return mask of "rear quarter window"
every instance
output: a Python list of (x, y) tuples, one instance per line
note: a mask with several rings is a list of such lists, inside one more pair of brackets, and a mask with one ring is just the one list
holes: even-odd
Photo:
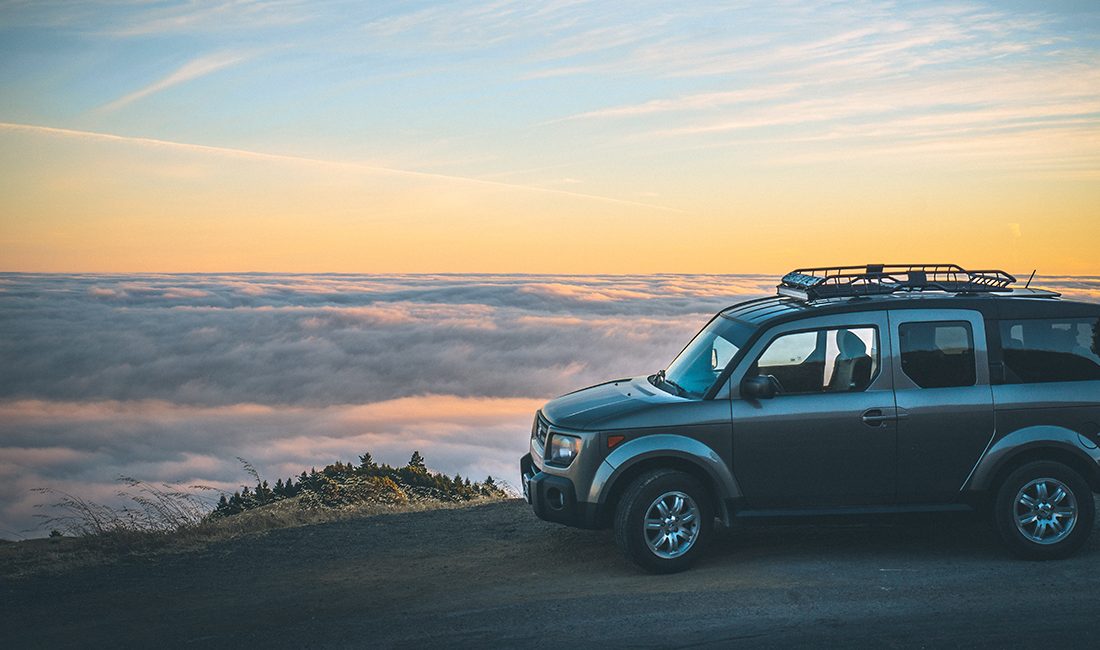
[(1000, 332), (1006, 383), (1034, 383), (1100, 380), (1100, 318), (1079, 318), (1075, 319), (1033, 319), (1005, 320), (1000, 322)]

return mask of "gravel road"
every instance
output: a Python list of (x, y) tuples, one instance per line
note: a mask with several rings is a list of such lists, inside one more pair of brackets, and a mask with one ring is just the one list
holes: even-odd
[(554, 647), (576, 642), (584, 647), (894, 647), (1098, 647), (1094, 629), (1100, 626), (1100, 535), (1070, 561), (1038, 563), (1010, 559), (984, 523), (956, 517), (856, 524), (756, 526), (723, 532), (692, 571), (671, 576), (649, 576), (621, 559), (608, 532), (574, 530), (538, 521), (521, 501), (510, 501), (465, 509), (398, 514), (276, 531), (208, 546), (204, 550), (128, 559), (115, 564), (0, 582), (0, 647), (455, 647)]

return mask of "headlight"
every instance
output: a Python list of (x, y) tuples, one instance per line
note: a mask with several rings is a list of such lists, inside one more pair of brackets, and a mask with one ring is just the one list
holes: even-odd
[(550, 446), (550, 454), (547, 462), (557, 465), (568, 466), (579, 453), (580, 445), (580, 438), (562, 434), (555, 433), (551, 435)]

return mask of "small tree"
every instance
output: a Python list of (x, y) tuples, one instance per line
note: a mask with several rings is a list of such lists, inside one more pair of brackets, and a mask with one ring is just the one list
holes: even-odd
[(427, 473), (427, 469), (424, 460), (419, 451), (414, 451), (408, 464), (408, 468), (418, 471)]

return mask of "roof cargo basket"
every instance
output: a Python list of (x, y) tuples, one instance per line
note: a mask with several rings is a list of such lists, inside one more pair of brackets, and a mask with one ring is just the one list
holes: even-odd
[(936, 290), (953, 293), (971, 293), (1012, 291), (1009, 285), (1017, 281), (1015, 277), (1001, 270), (966, 270), (955, 264), (871, 264), (863, 266), (846, 266), (797, 269), (784, 276), (777, 288), (777, 294), (806, 301), (825, 298), (879, 295), (905, 291)]

